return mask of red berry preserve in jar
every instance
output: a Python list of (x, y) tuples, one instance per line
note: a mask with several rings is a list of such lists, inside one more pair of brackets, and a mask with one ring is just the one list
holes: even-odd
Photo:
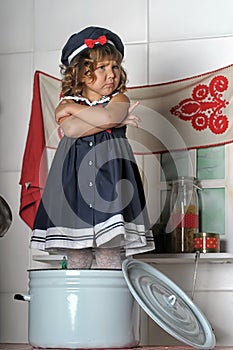
[(197, 182), (194, 177), (180, 177), (172, 182), (171, 194), (170, 203), (170, 217), (168, 225), (169, 229), (171, 233), (171, 245), (172, 253), (190, 253), (194, 252), (194, 235), (199, 232), (199, 206), (197, 190), (198, 189)]
[(216, 233), (212, 233), (200, 232), (194, 235), (194, 250), (203, 253), (216, 253), (220, 252), (220, 235)]

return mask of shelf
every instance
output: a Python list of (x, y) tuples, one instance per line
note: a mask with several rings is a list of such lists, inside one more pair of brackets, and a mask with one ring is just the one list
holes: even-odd
[[(193, 253), (169, 254), (152, 254), (146, 253), (148, 254), (138, 254), (140, 255), (134, 257), (148, 263), (159, 264), (175, 264), (192, 263), (196, 260), (197, 253)], [(231, 253), (200, 253), (199, 258), (199, 262), (202, 263), (216, 263), (220, 264), (229, 263), (233, 263), (233, 254)]]

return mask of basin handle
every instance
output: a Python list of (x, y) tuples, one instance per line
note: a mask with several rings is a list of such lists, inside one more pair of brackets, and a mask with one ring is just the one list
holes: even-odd
[(26, 301), (30, 301), (31, 300), (31, 296), (30, 295), (20, 294), (15, 294), (14, 297), (15, 300)]

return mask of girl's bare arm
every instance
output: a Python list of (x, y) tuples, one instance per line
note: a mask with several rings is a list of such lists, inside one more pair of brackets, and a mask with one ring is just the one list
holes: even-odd
[[(128, 113), (129, 106), (129, 102), (128, 97), (123, 94), (118, 94), (112, 98), (108, 105), (104, 108), (98, 107), (91, 107), (74, 103), (72, 100), (64, 100), (60, 103), (56, 109), (56, 120), (63, 130), (65, 134), (69, 137), (81, 137), (90, 135), (101, 131), (107, 129), (118, 126), (124, 121)], [(129, 122), (132, 123), (132, 120)]]
[(129, 107), (127, 116), (120, 125), (116, 127), (121, 127), (125, 125), (128, 126), (128, 125), (131, 126), (138, 127), (138, 126), (141, 121), (141, 119), (137, 116), (133, 114), (134, 109), (141, 103), (138, 101), (137, 101), (134, 103)]

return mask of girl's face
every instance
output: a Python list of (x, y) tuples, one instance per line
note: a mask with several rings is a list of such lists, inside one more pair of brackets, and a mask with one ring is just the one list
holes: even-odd
[(97, 63), (97, 66), (94, 72), (95, 76), (95, 79), (85, 74), (82, 79), (83, 87), (82, 91), (82, 95), (92, 101), (100, 99), (103, 96), (107, 96), (112, 94), (116, 90), (120, 83), (121, 71), (120, 67), (115, 60), (109, 59), (107, 58), (102, 61)]

